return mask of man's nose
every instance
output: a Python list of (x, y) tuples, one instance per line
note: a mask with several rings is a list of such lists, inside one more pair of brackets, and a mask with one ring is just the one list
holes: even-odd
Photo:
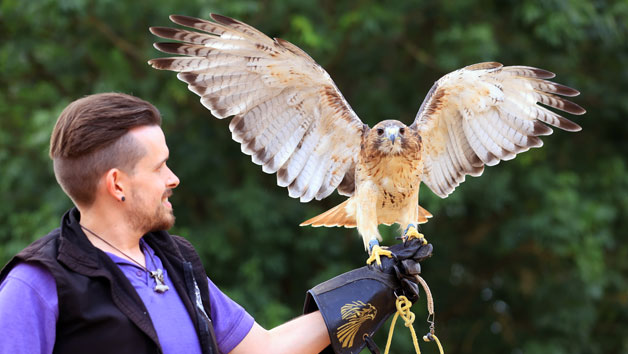
[(180, 181), (178, 177), (176, 176), (172, 170), (168, 168), (169, 172), (169, 176), (167, 182), (167, 186), (172, 189), (177, 187), (179, 185)]

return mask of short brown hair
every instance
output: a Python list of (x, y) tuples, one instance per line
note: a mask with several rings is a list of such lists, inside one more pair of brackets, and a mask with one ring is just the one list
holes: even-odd
[(161, 124), (161, 117), (158, 110), (150, 103), (136, 97), (119, 93), (101, 93), (84, 97), (69, 104), (60, 115), (52, 132), (50, 143), (50, 156), (53, 160), (54, 172), (57, 180), (67, 195), (77, 204), (88, 206), (93, 203), (97, 184), (101, 176), (113, 167), (132, 174), (135, 164), (146, 153), (127, 132), (136, 127)]

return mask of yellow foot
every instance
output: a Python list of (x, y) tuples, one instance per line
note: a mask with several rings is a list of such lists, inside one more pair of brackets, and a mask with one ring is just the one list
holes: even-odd
[(381, 267), (381, 256), (385, 256), (391, 258), (392, 258), (392, 252), (387, 250), (383, 248), (378, 245), (374, 245), (371, 250), (370, 256), (369, 257), (366, 262), (368, 266), (369, 265), (373, 263), (374, 261), (378, 264), (377, 265)]
[(406, 229), (406, 231), (403, 237), (404, 242), (410, 240), (414, 238), (418, 239), (421, 243), (421, 244), (426, 245), (428, 243), (423, 234), (418, 232), (415, 226), (411, 225)]

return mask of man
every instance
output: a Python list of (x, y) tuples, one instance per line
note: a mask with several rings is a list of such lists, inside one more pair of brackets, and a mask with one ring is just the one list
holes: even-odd
[[(352, 303), (329, 289), (343, 289), (345, 283), (357, 284), (364, 276), (345, 275), (341, 280), (310, 294), (308, 311), (315, 311), (270, 330), (264, 329), (241, 307), (224, 295), (206, 276), (199, 258), (191, 245), (181, 237), (169, 235), (165, 230), (173, 226), (175, 219), (169, 197), (180, 181), (167, 165), (169, 152), (161, 127), (161, 116), (153, 105), (136, 97), (117, 93), (104, 93), (85, 97), (71, 103), (61, 114), (52, 132), (50, 152), (57, 181), (76, 206), (62, 217), (61, 226), (29, 246), (10, 261), (0, 274), (0, 353), (156, 353), (318, 353), (331, 344), (338, 353), (338, 344), (333, 344), (329, 336), (340, 323), (334, 314), (326, 315), (314, 310), (326, 301), (318, 299), (324, 293), (341, 302)], [(394, 287), (382, 272), (369, 269), (385, 286), (378, 293), (392, 296)], [(382, 317), (365, 333), (372, 334), (392, 311), (382, 311)]]

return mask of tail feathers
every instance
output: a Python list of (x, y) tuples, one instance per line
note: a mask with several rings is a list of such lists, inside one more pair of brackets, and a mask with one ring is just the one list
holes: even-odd
[(338, 227), (343, 226), (349, 228), (356, 227), (356, 221), (355, 216), (350, 216), (347, 212), (346, 207), (350, 199), (347, 199), (342, 203), (317, 216), (314, 217), (301, 223), (300, 226), (305, 226), (310, 225), (314, 227), (318, 227), (322, 226), (329, 227)]
[[(314, 227), (318, 227), (322, 226), (329, 227), (343, 227), (351, 228), (356, 227), (356, 219), (354, 215), (350, 215), (347, 211), (347, 205), (351, 199), (347, 199), (342, 203), (330, 209), (323, 213), (301, 223), (300, 226), (306, 226), (310, 225)], [(418, 223), (420, 224), (427, 223), (429, 218), (433, 216), (429, 211), (420, 206), (419, 207)], [(380, 224), (390, 225), (393, 223), (390, 223), (379, 220)]]
[(431, 213), (419, 205), (419, 213), (418, 220), (417, 220), (419, 224), (427, 223), (429, 218), (432, 218), (433, 216)]

